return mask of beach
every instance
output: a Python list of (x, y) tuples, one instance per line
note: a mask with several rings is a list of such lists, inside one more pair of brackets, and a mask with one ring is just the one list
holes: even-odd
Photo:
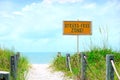
[(66, 80), (63, 73), (61, 72), (52, 72), (50, 68), (49, 69), (49, 64), (32, 64), (30, 69), (26, 76), (26, 80)]

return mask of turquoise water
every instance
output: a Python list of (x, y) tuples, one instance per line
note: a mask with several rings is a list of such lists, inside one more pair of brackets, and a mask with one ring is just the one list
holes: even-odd
[[(22, 52), (22, 55), (26, 57), (27, 57), (30, 62), (30, 63), (35, 64), (46, 64), (51, 63), (53, 59), (54, 59), (57, 54), (57, 52)], [(63, 55), (67, 54), (64, 52), (65, 53), (60, 53)]]

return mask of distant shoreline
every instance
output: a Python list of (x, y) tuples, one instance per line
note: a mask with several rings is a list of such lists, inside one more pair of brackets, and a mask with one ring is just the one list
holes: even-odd
[[(57, 55), (59, 53), (55, 52), (21, 52), (21, 55), (26, 56), (24, 57), (28, 58), (29, 62), (32, 64), (47, 64), (52, 63), (52, 62)], [(62, 55), (66, 55), (67, 52), (61, 52)], [(74, 54), (72, 51), (71, 54)]]

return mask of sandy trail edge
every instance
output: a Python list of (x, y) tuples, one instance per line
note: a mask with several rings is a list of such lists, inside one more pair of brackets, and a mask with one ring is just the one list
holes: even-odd
[(64, 74), (61, 72), (53, 72), (55, 73), (51, 72), (51, 71), (49, 67), (49, 64), (33, 64), (32, 63), (31, 68), (28, 73), (26, 77), (26, 80), (67, 80), (64, 78)]

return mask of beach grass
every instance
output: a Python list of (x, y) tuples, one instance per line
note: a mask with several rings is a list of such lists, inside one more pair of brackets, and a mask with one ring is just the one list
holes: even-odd
[[(110, 49), (108, 38), (109, 38), (108, 36), (109, 32), (107, 28), (105, 29), (106, 28), (101, 28), (100, 26), (99, 31), (101, 35), (101, 38), (100, 39), (102, 43), (100, 44), (104, 46), (101, 47), (101, 45), (99, 48), (98, 44), (96, 47), (93, 43), (93, 42), (96, 43), (97, 43), (97, 42), (90, 40), (91, 41), (90, 43), (89, 50), (84, 51), (85, 54), (87, 58), (87, 67), (86, 76), (87, 80), (105, 80), (106, 78), (106, 56), (107, 54), (111, 54), (115, 57), (114, 58), (115, 65), (117, 69), (119, 74), (120, 74), (120, 51), (116, 51), (111, 48)], [(64, 72), (66, 77), (74, 78), (72, 79), (75, 80), (80, 80), (81, 78), (81, 59), (80, 55), (79, 55), (76, 53), (72, 55), (71, 54), (70, 61), (71, 66), (72, 70), (72, 74), (69, 69), (66, 68), (66, 56), (61, 55), (60, 57), (55, 57), (55, 59), (54, 59), (52, 64), (51, 65), (53, 70), (57, 71), (61, 71)], [(114, 79), (117, 80), (118, 80), (118, 79), (115, 73), (114, 73), (115, 75)]]
[[(10, 56), (14, 55), (17, 53), (14, 51), (6, 48), (2, 49), (4, 48), (0, 48), (0, 71), (5, 71), (10, 72)], [(17, 79), (15, 80), (25, 80), (25, 72), (26, 74), (29, 68), (29, 62), (26, 57), (25, 57), (21, 55), (20, 56), (20, 57), (18, 61), (17, 75)], [(11, 80), (13, 79), (12, 75), (11, 77), (10, 75)]]
[[(87, 69), (86, 73), (87, 77), (88, 80), (105, 80), (106, 76), (106, 56), (107, 54), (111, 54), (114, 55), (114, 59), (116, 67), (119, 73), (120, 73), (120, 52), (112, 51), (112, 49), (96, 48), (93, 49), (89, 51), (86, 51), (85, 54), (87, 57), (87, 61), (88, 65), (86, 71)], [(75, 55), (71, 55), (70, 61), (71, 60), (70, 64), (71, 62), (72, 74), (69, 69), (66, 68), (66, 57), (64, 56), (56, 57), (53, 62), (52, 64), (52, 68), (56, 71), (61, 71), (65, 73), (65, 76), (75, 78), (73, 79), (78, 80), (76, 79), (80, 80), (81, 76), (81, 66), (80, 62), (81, 58), (79, 55), (79, 60), (77, 60), (78, 58), (77, 59), (78, 54), (73, 54)], [(117, 80), (116, 73), (115, 75), (115, 80)], [(91, 70), (89, 70), (89, 66), (90, 68)], [(90, 71), (92, 70), (92, 72)], [(103, 77), (100, 77), (101, 76)]]

